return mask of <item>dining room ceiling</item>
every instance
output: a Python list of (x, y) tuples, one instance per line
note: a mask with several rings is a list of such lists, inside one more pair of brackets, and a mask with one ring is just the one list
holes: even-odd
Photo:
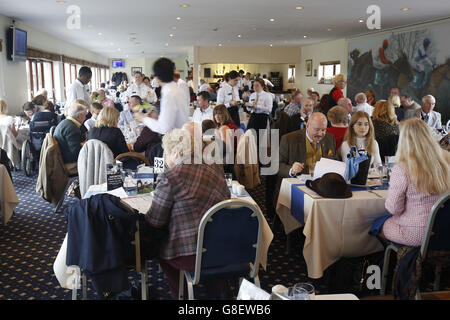
[[(366, 9), (371, 5), (379, 5), (382, 30), (450, 17), (450, 1), (432, 0), (425, 1), (419, 0), (333, 0), (220, 0), (129, 0), (125, 1), (111, 0), (69, 0), (65, 1), (43, 0), (2, 0), (0, 4), (0, 14), (14, 18), (36, 29), (109, 58), (136, 58), (165, 56), (169, 57), (184, 56), (195, 46), (279, 46), (299, 46), (379, 31), (367, 29), (366, 21), (369, 16)], [(66, 11), (71, 5), (79, 8), (80, 29), (69, 28), (67, 24), (70, 14)]]

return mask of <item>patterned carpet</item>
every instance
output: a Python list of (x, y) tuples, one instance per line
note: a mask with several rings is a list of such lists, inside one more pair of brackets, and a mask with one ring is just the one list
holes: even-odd
[[(63, 215), (64, 208), (77, 200), (66, 196), (64, 204), (58, 213), (53, 213), (54, 208), (39, 196), (35, 191), (37, 172), (31, 177), (27, 177), (18, 171), (13, 173), (13, 182), (20, 202), (7, 226), (0, 225), (0, 300), (66, 300), (71, 299), (71, 291), (61, 288), (53, 272), (53, 264), (66, 233), (66, 222)], [(300, 231), (295, 232), (291, 240), (292, 246), (290, 253), (286, 255), (286, 237), (279, 222), (275, 224), (274, 233), (274, 239), (270, 247), (268, 255), (268, 266), (266, 271), (260, 269), (261, 288), (270, 292), (272, 287), (277, 284), (289, 286), (299, 282), (313, 282), (319, 295), (330, 292), (323, 279), (313, 281), (306, 276), (306, 265), (301, 253), (303, 241)], [(171, 299), (167, 281), (163, 273), (159, 271), (157, 263), (152, 261), (149, 266), (149, 291), (150, 299)], [(267, 215), (265, 200), (265, 178), (260, 186), (249, 192), (262, 209), (269, 224), (272, 224), (272, 216)], [(196, 298), (203, 299), (207, 298), (203, 285), (195, 290)], [(138, 283), (138, 278), (135, 272), (130, 271), (129, 276), (130, 283)], [(101, 298), (89, 287), (88, 292), (88, 299)], [(230, 286), (232, 293), (235, 298), (238, 290), (236, 282)], [(449, 277), (444, 273), (441, 281)], [(447, 282), (445, 289), (449, 289)], [(347, 289), (342, 287), (343, 292)]]

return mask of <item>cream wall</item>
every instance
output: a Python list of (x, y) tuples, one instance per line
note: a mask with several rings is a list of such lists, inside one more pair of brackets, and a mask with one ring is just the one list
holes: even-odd
[[(331, 84), (318, 84), (318, 77), (314, 77), (314, 70), (312, 76), (306, 77), (306, 60), (312, 59), (313, 66), (313, 70), (318, 69), (320, 62), (335, 61), (340, 61), (341, 65), (341, 73), (347, 75), (347, 66), (348, 62), (347, 60), (348, 44), (346, 39), (340, 39), (338, 40), (330, 41), (318, 44), (301, 47), (301, 63), (296, 75), (296, 81), (299, 85), (299, 89), (304, 93), (306, 93), (307, 88), (314, 88), (321, 96), (324, 94), (328, 94), (333, 87)], [(344, 96), (346, 93), (346, 89), (344, 89)]]
[[(13, 115), (21, 111), (22, 106), (27, 100), (27, 83), (26, 62), (15, 62), (7, 60), (6, 55), (6, 30), (11, 24), (11, 19), (3, 15), (0, 15), (0, 39), (3, 39), (3, 49), (0, 53), (0, 97), (5, 99), (8, 105), (8, 113)], [(96, 63), (107, 64), (109, 59), (98, 54), (56, 38), (32, 28), (22, 23), (18, 22), (16, 26), (27, 31), (28, 41), (28, 47), (30, 47), (57, 54), (63, 54), (67, 56), (81, 59)], [(60, 63), (55, 63), (56, 67), (55, 74), (55, 87), (63, 88), (64, 85)]]
[[(112, 59), (109, 59), (110, 72), (111, 76), (117, 72), (125, 72), (127, 75), (129, 83), (133, 82), (131, 71), (131, 67), (141, 67), (143, 72), (146, 76), (150, 76), (153, 74), (153, 70), (152, 70), (154, 62), (160, 58), (152, 57), (148, 57), (144, 58), (139, 58), (135, 59), (129, 58), (123, 59), (125, 62), (125, 68), (118, 68), (112, 69)], [(188, 72), (187, 65), (185, 61), (188, 57), (179, 57), (175, 58), (170, 58), (175, 64), (175, 70), (180, 72), (181, 78), (184, 79), (187, 77)]]

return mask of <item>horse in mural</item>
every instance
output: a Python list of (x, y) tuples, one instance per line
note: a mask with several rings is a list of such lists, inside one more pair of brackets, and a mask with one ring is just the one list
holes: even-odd
[(390, 64), (387, 68), (382, 71), (385, 73), (385, 81), (379, 85), (375, 85), (374, 81), (376, 70), (373, 66), (372, 52), (371, 50), (353, 59), (355, 62), (351, 70), (351, 78), (349, 79), (348, 86), (349, 96), (353, 97), (356, 93), (370, 89), (375, 93), (377, 100), (388, 97), (392, 87), (406, 88), (412, 79), (413, 74), (413, 70), (405, 54), (402, 54), (395, 62)]

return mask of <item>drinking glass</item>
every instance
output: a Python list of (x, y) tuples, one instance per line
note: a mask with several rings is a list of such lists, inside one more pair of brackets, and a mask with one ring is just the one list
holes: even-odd
[(304, 288), (293, 286), (295, 287), (292, 287), (288, 288), (288, 298), (291, 300), (310, 300), (310, 297), (307, 291), (308, 290), (302, 289)]
[(232, 174), (230, 173), (225, 173), (224, 175), (225, 181), (226, 179), (227, 185), (228, 187), (232, 186)]
[(298, 283), (294, 285), (294, 288), (298, 290), (303, 290), (307, 292), (308, 299), (306, 300), (315, 300), (315, 289), (313, 285), (309, 283)]
[(377, 167), (377, 171), (379, 175), (380, 179), (380, 183), (383, 184), (383, 179), (386, 174), (386, 167), (384, 165), (380, 165)]
[(316, 163), (317, 162), (312, 162), (314, 163), (309, 164), (308, 169), (309, 169), (309, 173), (311, 176), (312, 178), (314, 175), (314, 171)]

